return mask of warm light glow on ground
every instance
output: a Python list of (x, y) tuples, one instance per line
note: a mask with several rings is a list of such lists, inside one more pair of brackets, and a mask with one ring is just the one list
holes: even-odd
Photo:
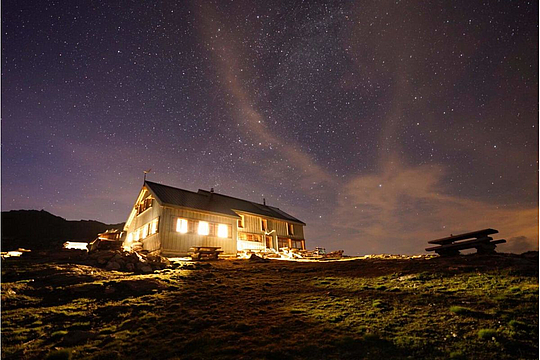
[(76, 242), (68, 241), (64, 243), (64, 248), (67, 249), (85, 250), (88, 251), (87, 245), (89, 245), (85, 242)]

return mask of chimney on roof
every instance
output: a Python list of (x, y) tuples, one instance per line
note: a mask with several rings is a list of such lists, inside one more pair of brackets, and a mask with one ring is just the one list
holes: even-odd
[(266, 202), (264, 197), (263, 200), (263, 205), (266, 205)]
[(214, 189), (213, 186), (210, 190), (211, 193), (214, 193)]

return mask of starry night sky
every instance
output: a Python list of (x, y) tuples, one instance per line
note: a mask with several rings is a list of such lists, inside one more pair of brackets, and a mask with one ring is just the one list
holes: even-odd
[(151, 167), (150, 180), (194, 191), (214, 187), (216, 192), (277, 206), (306, 222), (306, 247), (324, 246), (329, 250), (344, 249), (347, 254), (392, 253), (422, 253), (430, 239), (493, 226), (509, 241), (499, 250), (520, 252), (538, 248), (538, 5), (537, 1), (369, 1), (268, 1), (102, 1), (3, 1), (2, 6), (2, 209), (43, 209), (68, 219), (93, 219), (109, 223), (125, 221), (142, 185), (143, 171)]

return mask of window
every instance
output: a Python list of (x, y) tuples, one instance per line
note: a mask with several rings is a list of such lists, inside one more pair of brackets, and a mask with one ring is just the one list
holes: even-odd
[(278, 248), (288, 248), (289, 246), (289, 239), (285, 238), (278, 238)]
[(245, 220), (244, 215), (240, 215), (240, 219), (238, 219), (238, 228), (244, 228)]
[(188, 221), (185, 219), (178, 218), (177, 221), (176, 227), (176, 231), (182, 233), (187, 233), (188, 231)]
[(261, 219), (261, 230), (266, 232), (268, 229), (268, 221), (265, 219)]
[(246, 233), (240, 232), (238, 235), (238, 236), (240, 240), (256, 242), (263, 242), (263, 238), (262, 235), (258, 234)]
[(287, 223), (287, 235), (294, 235), (294, 225), (289, 223)]
[(227, 238), (228, 236), (228, 225), (224, 224), (219, 224), (217, 228), (217, 236), (221, 238)]
[(147, 197), (147, 198), (141, 201), (137, 206), (137, 215), (143, 212), (152, 206), (153, 202), (153, 200), (151, 197)]
[(130, 243), (132, 242), (133, 238), (133, 233), (129, 233), (127, 237), (127, 242)]
[(302, 249), (302, 241), (294, 240), (292, 240), (291, 243), (291, 247), (295, 249)]
[(134, 233), (134, 240), (135, 242), (139, 241), (139, 229), (137, 229)]
[(199, 221), (198, 230), (198, 234), (201, 235), (208, 235), (209, 233), (209, 223), (204, 221)]
[(147, 237), (148, 235), (148, 226), (146, 225), (145, 224), (142, 228), (142, 237), (143, 239)]
[(151, 226), (150, 234), (152, 235), (157, 233), (158, 229), (158, 224), (159, 218), (157, 218), (152, 221)]

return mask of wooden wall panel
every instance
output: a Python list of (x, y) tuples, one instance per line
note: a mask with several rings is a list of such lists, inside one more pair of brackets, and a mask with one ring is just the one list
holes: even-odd
[(237, 247), (238, 247), (238, 251), (247, 250), (264, 250), (265, 248), (265, 243), (249, 241), (238, 240)]
[(142, 240), (143, 245), (143, 249), (151, 252), (155, 251), (160, 250), (160, 247), (159, 234), (155, 234), (149, 236)]
[[(236, 229), (236, 219), (212, 214), (207, 214), (185, 209), (170, 208), (166, 207), (163, 212), (162, 221), (160, 228), (162, 248), (162, 253), (179, 254), (187, 254), (192, 246), (219, 246), (224, 251), (223, 254), (236, 254), (236, 240), (237, 236)], [(195, 228), (195, 233), (189, 232), (185, 234), (176, 232), (176, 222), (178, 218), (182, 218), (193, 221), (206, 221), (212, 223), (229, 225), (230, 233), (230, 238), (221, 238), (214, 236), (198, 235)]]

